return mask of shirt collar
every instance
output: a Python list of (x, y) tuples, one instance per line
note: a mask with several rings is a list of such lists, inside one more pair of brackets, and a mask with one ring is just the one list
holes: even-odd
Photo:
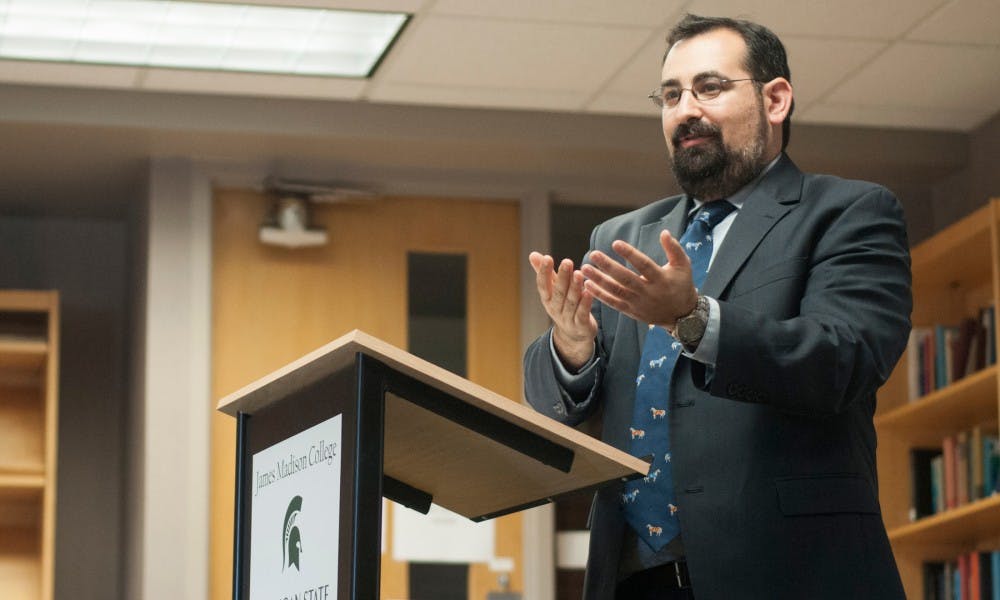
[[(725, 199), (734, 205), (737, 210), (741, 209), (747, 198), (766, 174), (770, 171), (781, 158), (780, 152), (761, 172), (758, 176), (731, 196)], [(698, 211), (705, 202), (699, 199), (695, 198), (693, 207), (688, 213), (689, 216)]]

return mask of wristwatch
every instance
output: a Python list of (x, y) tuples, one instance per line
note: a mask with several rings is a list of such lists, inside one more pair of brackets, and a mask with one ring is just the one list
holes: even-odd
[(685, 350), (690, 353), (696, 350), (705, 332), (709, 316), (709, 302), (704, 296), (699, 295), (694, 309), (688, 314), (677, 319), (671, 335), (681, 342)]

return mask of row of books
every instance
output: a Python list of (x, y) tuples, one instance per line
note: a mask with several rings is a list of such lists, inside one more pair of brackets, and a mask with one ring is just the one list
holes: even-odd
[(977, 318), (968, 317), (956, 326), (940, 325), (929, 327), (913, 327), (908, 344), (907, 365), (909, 400), (914, 401), (929, 393), (947, 386), (970, 374), (996, 363), (996, 350), (995, 311), (993, 305), (980, 310)]
[(1000, 441), (995, 427), (988, 430), (981, 426), (976, 426), (972, 430), (943, 438), (941, 448), (911, 448), (912, 498), (911, 521), (951, 509), (1000, 492)]
[(954, 561), (925, 563), (923, 567), (924, 583), (924, 600), (1000, 600), (1000, 550), (985, 552), (972, 552), (959, 556)]

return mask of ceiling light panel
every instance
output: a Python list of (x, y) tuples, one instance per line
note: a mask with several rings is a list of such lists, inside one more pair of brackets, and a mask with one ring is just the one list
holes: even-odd
[(0, 58), (51, 61), (322, 76), (368, 77), (410, 18), (405, 13), (371, 12), (158, 0), (0, 0)]

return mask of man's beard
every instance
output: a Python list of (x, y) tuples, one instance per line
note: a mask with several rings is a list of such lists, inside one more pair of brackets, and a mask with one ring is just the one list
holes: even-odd
[[(675, 177), (682, 189), (690, 196), (707, 201), (729, 197), (757, 177), (764, 167), (766, 119), (761, 112), (756, 134), (751, 142), (742, 148), (732, 148), (724, 143), (721, 130), (716, 126), (701, 121), (693, 120), (679, 126), (672, 137), (673, 152), (672, 169)], [(687, 136), (695, 136), (708, 138), (702, 143), (686, 148), (680, 145), (681, 139)]]

